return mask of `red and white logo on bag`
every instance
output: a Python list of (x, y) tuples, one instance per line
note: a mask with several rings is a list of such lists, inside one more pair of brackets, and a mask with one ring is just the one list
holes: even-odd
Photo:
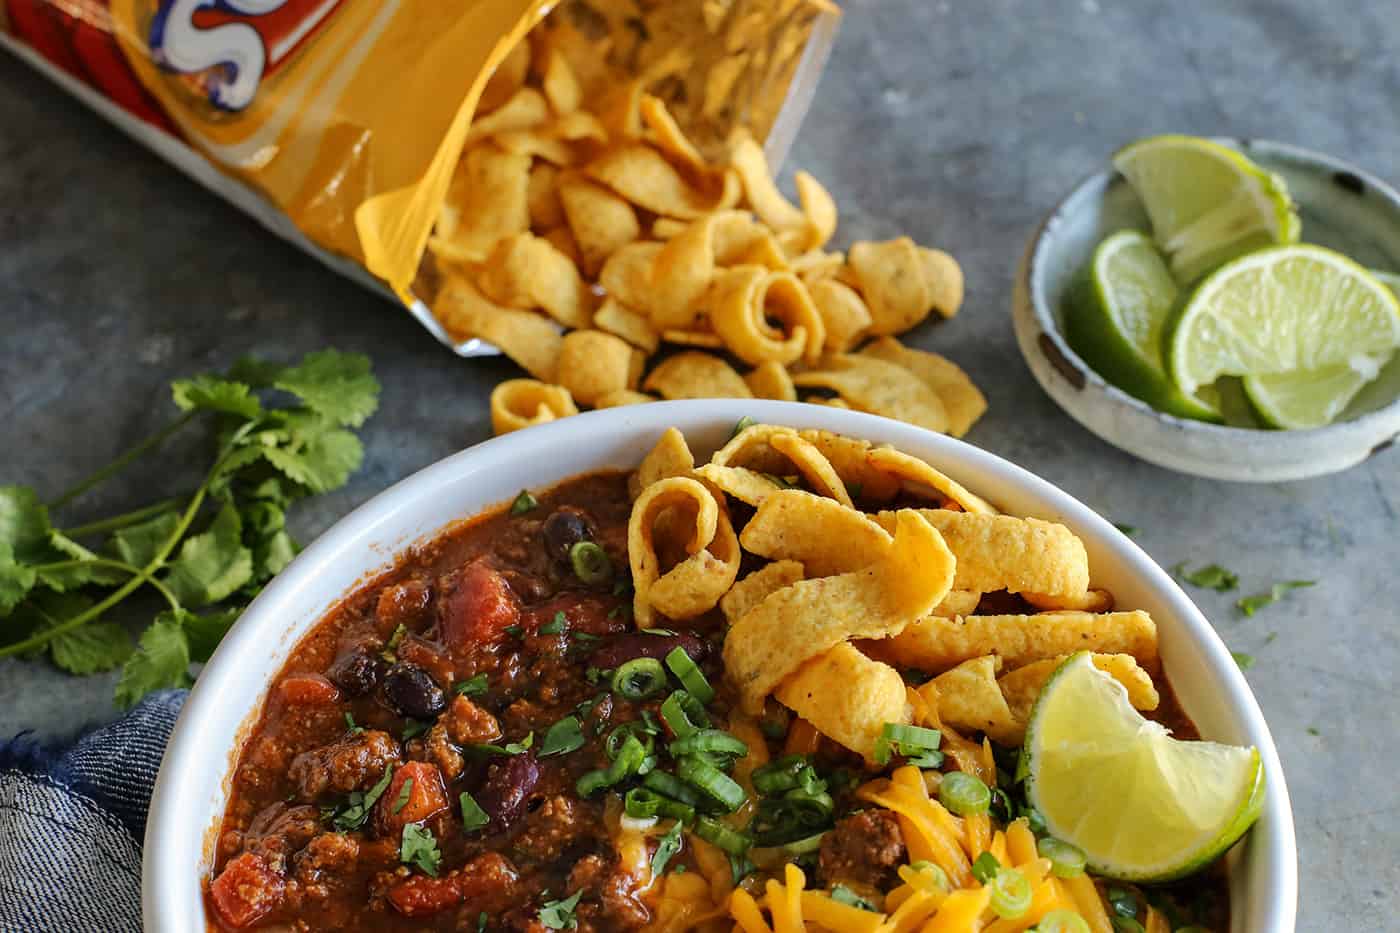
[(297, 50), (327, 24), (345, 0), (163, 0), (151, 24), (149, 45), (154, 59), (165, 70), (192, 77), (212, 104), (227, 111), (242, 111), (253, 101), (261, 81), (281, 68)]

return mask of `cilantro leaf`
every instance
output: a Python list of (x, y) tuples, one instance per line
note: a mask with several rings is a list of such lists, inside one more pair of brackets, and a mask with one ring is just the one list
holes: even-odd
[(399, 793), (394, 803), (391, 808), (394, 814), (401, 812), (411, 799), (414, 779), (410, 777), (404, 780)]
[(137, 567), (145, 567), (175, 531), (179, 523), (179, 517), (174, 511), (164, 513), (146, 521), (114, 531), (110, 539), (113, 551), (125, 562)]
[(0, 487), (0, 544), (8, 544), (14, 562), (21, 564), (37, 564), (49, 559), (51, 553), (49, 541), (52, 530), (47, 509), (39, 500), (34, 490), (26, 486), (11, 485)]
[(575, 751), (583, 746), (585, 742), (579, 717), (570, 715), (553, 724), (546, 733), (541, 743), (537, 756), (542, 758), (557, 754), (564, 754)]
[(262, 412), (261, 402), (252, 393), (251, 387), (245, 383), (224, 379), (211, 374), (202, 374), (189, 379), (178, 380), (172, 383), (173, 402), (184, 411), (205, 410), (226, 413), (250, 420), (258, 417)]
[(865, 899), (849, 888), (838, 883), (829, 893), (832, 900), (844, 905), (867, 911), (876, 912), (875, 906), (869, 901)]
[(272, 384), (277, 388), (297, 395), (307, 407), (343, 426), (358, 427), (377, 409), (380, 385), (372, 373), (370, 359), (362, 354), (326, 350), (307, 354), (298, 365), (284, 369), (274, 378)]
[(1207, 588), (1222, 592), (1233, 590), (1238, 586), (1238, 575), (1216, 564), (1206, 565), (1194, 571), (1186, 571), (1184, 562), (1173, 567), (1173, 572), (1192, 585), (1203, 588)]
[(488, 825), (491, 819), (470, 794), (464, 791), (459, 796), (464, 829), (470, 832)]
[(441, 856), (436, 839), (429, 829), (419, 823), (409, 823), (403, 827), (400, 849), (400, 861), (405, 864), (412, 864), (431, 877), (437, 877)]
[(489, 679), (485, 673), (481, 673), (455, 684), (453, 689), (456, 694), (469, 697), (485, 693), (489, 687)]
[(1235, 660), (1241, 671), (1247, 671), (1255, 666), (1256, 660), (1254, 656), (1250, 654), (1242, 652), (1232, 652), (1231, 653), (1233, 659)]
[(241, 609), (235, 609), (199, 614), (187, 611), (180, 614), (180, 619), (186, 634), (192, 662), (203, 663), (208, 661), (224, 636), (241, 614)]
[(184, 606), (193, 607), (208, 605), (225, 599), (250, 580), (253, 572), (252, 554), (241, 542), (241, 521), (235, 507), (226, 503), (205, 532), (185, 540), (164, 581)]
[(0, 541), (0, 618), (8, 616), (25, 598), (36, 583), (37, 575), (33, 568), (19, 563), (15, 560), (12, 545), (6, 541)]
[(331, 811), (329, 815), (334, 826), (343, 831), (352, 831), (362, 828), (368, 820), (372, 809), (389, 785), (392, 779), (393, 767), (390, 765), (385, 767), (384, 773), (368, 792), (353, 791), (348, 795), (345, 805)]
[(1126, 536), (1131, 537), (1135, 537), (1139, 531), (1138, 527), (1126, 523), (1113, 522), (1114, 527)]
[(115, 702), (124, 708), (133, 705), (148, 692), (173, 687), (188, 687), (191, 682), (188, 672), (190, 661), (190, 648), (186, 633), (179, 617), (170, 612), (164, 612), (141, 634), (137, 649), (125, 662), (115, 693)]
[(683, 826), (682, 822), (677, 820), (672, 827), (660, 840), (653, 856), (651, 864), (654, 876), (661, 876), (670, 860), (680, 849), (682, 844), (681, 837)]
[(567, 899), (550, 901), (543, 904), (538, 913), (539, 922), (550, 930), (576, 929), (578, 925), (575, 915), (575, 910), (584, 891), (580, 890)]
[(289, 478), (305, 486), (314, 493), (323, 493), (343, 486), (351, 474), (359, 468), (363, 459), (363, 448), (356, 435), (344, 430), (331, 430), (315, 434), (301, 443), (267, 447), (260, 451), (270, 464)]
[(85, 675), (120, 667), (131, 656), (133, 648), (130, 637), (124, 628), (114, 623), (90, 623), (57, 636), (48, 643), (53, 663), (66, 672), (79, 675)]
[(96, 560), (99, 556), (79, 543), (55, 531), (50, 534), (51, 555), (48, 560), (58, 563), (69, 563), (69, 566), (57, 567), (52, 566), (36, 568), (40, 582), (52, 589), (63, 591), (75, 589), (91, 583), (114, 585), (125, 581), (129, 575), (122, 570), (98, 563), (82, 563)]
[(1308, 580), (1295, 580), (1277, 583), (1272, 586), (1269, 592), (1244, 597), (1238, 600), (1236, 606), (1247, 616), (1252, 616), (1258, 610), (1279, 601), (1292, 589), (1309, 587), (1315, 585), (1316, 581)]
[(244, 356), (237, 359), (226, 373), (226, 380), (244, 383), (255, 389), (270, 388), (281, 373), (287, 368), (283, 365), (273, 363), (250, 356)]

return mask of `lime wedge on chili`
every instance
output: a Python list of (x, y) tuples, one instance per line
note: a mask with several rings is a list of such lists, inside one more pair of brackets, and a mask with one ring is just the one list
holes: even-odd
[(1127, 230), (1112, 234), (1099, 244), (1086, 267), (1072, 287), (1066, 309), (1065, 335), (1071, 346), (1096, 372), (1123, 390), (1161, 410), (1193, 419), (1219, 420), (1219, 415), (1210, 407), (1177, 391), (1164, 370), (1161, 347), (1163, 329), (1179, 292), (1163, 258), (1149, 237), (1139, 231)]
[(1114, 167), (1127, 179), (1147, 211), (1157, 243), (1170, 258), (1172, 270), (1181, 282), (1190, 282), (1228, 260), (1263, 246), (1297, 242), (1302, 227), (1283, 178), (1259, 167), (1240, 152), (1210, 140), (1182, 135), (1161, 135), (1140, 140), (1119, 151), (1113, 158)]
[(1175, 740), (1163, 725), (1144, 719), (1129, 703), (1125, 689), (1109, 675), (1095, 667), (1087, 651), (1068, 658), (1044, 685), (1030, 716), (1023, 751), (1028, 764), (1027, 792), (1029, 801), (1044, 818), (1048, 833), (1083, 850), (1089, 870), (1110, 878), (1148, 882), (1179, 878), (1205, 867), (1237, 841), (1257, 819), (1262, 807), (1265, 779), (1258, 750), (1208, 742)]

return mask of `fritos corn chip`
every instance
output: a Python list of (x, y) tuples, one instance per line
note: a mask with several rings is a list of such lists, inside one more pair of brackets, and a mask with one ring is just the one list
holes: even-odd
[(790, 560), (776, 560), (737, 581), (725, 596), (721, 598), (719, 605), (727, 621), (732, 624), (772, 594), (804, 578), (806, 574), (801, 563)]
[(530, 379), (506, 380), (497, 385), (491, 394), (490, 405), (493, 430), (501, 434), (579, 413), (567, 390), (560, 386), (551, 385)]
[(629, 486), (634, 497), (655, 482), (668, 478), (689, 476), (694, 468), (694, 456), (682, 433), (673, 426), (665, 431), (650, 452), (645, 456), (632, 476)]
[(721, 359), (704, 353), (689, 351), (672, 355), (651, 371), (644, 381), (644, 389), (656, 392), (668, 400), (694, 398), (751, 398), (752, 394), (740, 375)]
[(928, 490), (956, 504), (967, 512), (983, 514), (996, 514), (996, 509), (984, 500), (924, 461), (889, 447), (872, 448), (867, 455), (867, 463), (874, 468), (900, 480), (906, 490), (918, 492)]
[(787, 401), (797, 401), (797, 394), (790, 376), (784, 366), (776, 361), (769, 360), (760, 364), (744, 376), (745, 381), (756, 398), (772, 399)]
[[(683, 477), (671, 477), (655, 481), (641, 489), (630, 516), (628, 532), (628, 549), (634, 585), (634, 618), (639, 628), (650, 628), (655, 616), (650, 592), (654, 584), (666, 573), (699, 554), (715, 539), (720, 519), (719, 507), (711, 493), (697, 481)], [(663, 569), (664, 552), (684, 552), (679, 561)], [(681, 573), (688, 580), (698, 571), (688, 568)], [(657, 538), (657, 531), (663, 529), (665, 537)], [(737, 575), (737, 552), (734, 570)], [(717, 601), (723, 590), (714, 597)]]
[(839, 643), (855, 638), (885, 638), (896, 634), (938, 604), (951, 586), (954, 560), (937, 533), (916, 512), (901, 513), (892, 547), (883, 559), (860, 571), (798, 582), (769, 596), (732, 626), (723, 648), (727, 673), (739, 689), (744, 708), (757, 715), (766, 696), (804, 662)]
[(620, 338), (598, 330), (575, 330), (564, 335), (557, 366), (557, 377), (577, 401), (586, 405), (595, 405), (598, 399), (613, 392), (635, 389), (641, 372), (642, 358), (637, 350)]
[(1147, 670), (1156, 669), (1158, 656), (1155, 624), (1146, 612), (1135, 611), (1100, 614), (1065, 612), (1030, 615), (970, 616), (954, 619), (927, 617), (911, 623), (902, 633), (880, 646), (882, 655), (890, 658), (898, 665), (936, 674), (970, 659), (993, 653), (1003, 658), (1006, 667), (1013, 670), (1031, 663), (1081, 650), (1130, 654)]
[(808, 282), (809, 293), (816, 308), (824, 323), (826, 335), (825, 348), (832, 353), (842, 353), (852, 348), (857, 341), (871, 327), (872, 319), (869, 310), (860, 295), (847, 285), (833, 279), (823, 279)]
[(732, 353), (752, 365), (770, 361), (788, 364), (800, 359), (813, 364), (820, 356), (825, 338), (824, 325), (803, 283), (790, 273), (768, 271), (759, 266), (742, 266), (716, 275), (709, 301), (710, 324)]
[[(521, 308), (540, 308), (561, 324), (573, 329), (590, 327), (592, 297), (572, 261), (547, 240), (525, 232), (499, 240), (484, 265), (479, 281), (482, 292), (500, 304)], [(586, 405), (592, 402), (580, 398)]]
[(464, 276), (450, 275), (439, 291), (437, 301), (438, 312), (446, 328), (463, 337), (475, 336), (489, 341), (501, 348), (504, 353), (537, 379), (548, 381), (553, 379), (563, 339), (556, 326), (547, 318), (527, 311), (495, 305), (483, 296)]
[(898, 672), (887, 665), (869, 658), (848, 643), (840, 643), (810, 660), (777, 686), (774, 694), (780, 702), (808, 721), (821, 733), (873, 762), (876, 743), (887, 723), (908, 723), (911, 717), (904, 682)]
[[(1046, 681), (1070, 655), (1062, 655), (1030, 663), (1002, 675), (998, 682), (1014, 717), (1023, 724), (1027, 721), (1034, 703)], [(1095, 666), (1112, 676), (1123, 685), (1133, 706), (1140, 710), (1155, 710), (1160, 702), (1160, 697), (1149, 675), (1131, 654), (1094, 653), (1091, 658)]]
[(937, 691), (938, 714), (943, 723), (966, 732), (983, 732), (1001, 744), (1018, 745), (1024, 732), (1024, 718), (1019, 721), (1008, 705), (996, 678), (1002, 662), (993, 654), (967, 660), (931, 680)]
[(842, 399), (858, 410), (893, 418), (939, 432), (946, 431), (948, 424), (947, 413), (940, 398), (918, 378), (901, 367), (871, 358), (840, 354), (832, 354), (823, 358), (818, 369), (796, 374), (793, 381), (798, 387), (819, 387), (836, 391)]
[(792, 560), (800, 562), (809, 576), (820, 577), (851, 572), (868, 566), (884, 558), (892, 545), (892, 536), (868, 517), (836, 501), (799, 490), (775, 490), (764, 498), (739, 537), (745, 550), (772, 560)]
[(636, 240), (641, 235), (641, 228), (634, 210), (628, 202), (603, 186), (571, 171), (559, 175), (559, 194), (567, 220), (583, 258), (583, 267), (586, 274), (595, 275), (609, 256), (623, 246)]
[[(893, 337), (880, 337), (860, 349), (860, 354), (883, 360), (909, 370), (938, 395), (944, 406), (948, 420), (948, 433), (955, 437), (962, 437), (985, 411), (987, 406), (986, 399), (962, 370), (955, 364), (938, 354), (906, 347)], [(841, 288), (840, 283), (832, 283), (834, 287)]]

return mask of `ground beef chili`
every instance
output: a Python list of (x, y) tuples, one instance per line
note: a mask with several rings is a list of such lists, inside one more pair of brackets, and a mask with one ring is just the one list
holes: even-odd
[[(536, 507), (515, 515), (508, 509), (457, 526), (345, 600), (300, 643), (277, 680), (237, 766), (207, 897), (210, 919), (219, 929), (476, 930), (483, 913), (493, 930), (535, 930), (541, 904), (583, 890), (575, 914), (580, 930), (632, 930), (649, 919), (633, 879), (621, 870), (604, 826), (603, 801), (580, 798), (573, 787), (579, 775), (608, 763), (601, 746), (610, 727), (656, 707), (614, 696), (588, 675), (595, 654), (608, 666), (682, 643), (699, 658), (714, 635), (702, 628), (673, 638), (636, 635), (631, 628), (625, 538), (630, 505), (623, 473), (576, 478), (539, 497)], [(586, 585), (573, 574), (567, 551), (581, 539), (603, 547), (617, 572), (613, 581)], [(540, 743), (551, 726), (582, 707), (586, 745), (570, 754), (539, 757)], [(416, 823), (432, 833), (441, 856), (434, 877), (400, 859), (403, 828)], [(484, 829), (465, 830), (459, 798), (466, 790), (490, 818)]]

